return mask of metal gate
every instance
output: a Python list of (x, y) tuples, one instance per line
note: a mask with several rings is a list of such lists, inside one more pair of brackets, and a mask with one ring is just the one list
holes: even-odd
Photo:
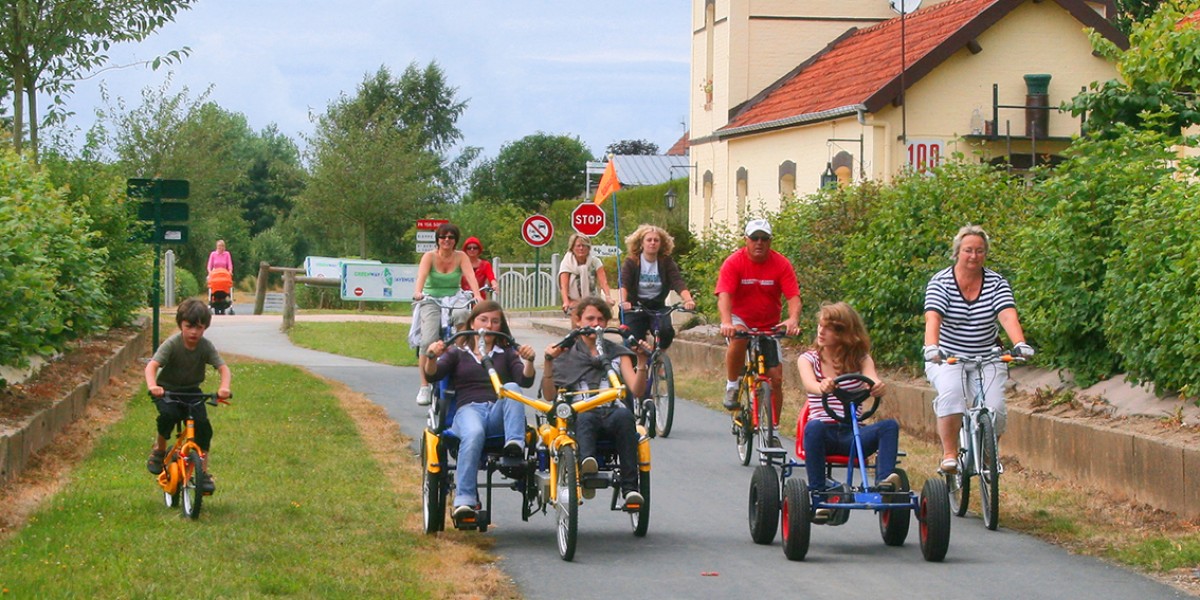
[(554, 275), (557, 269), (559, 254), (553, 254), (549, 263), (503, 263), (498, 257), (492, 260), (499, 289), (497, 300), (507, 309), (526, 309), (553, 306), (557, 306), (559, 302), (558, 298), (557, 281)]

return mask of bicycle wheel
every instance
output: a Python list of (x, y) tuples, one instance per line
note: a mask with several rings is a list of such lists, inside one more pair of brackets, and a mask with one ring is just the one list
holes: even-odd
[(758, 544), (771, 544), (775, 538), (778, 529), (780, 508), (779, 503), (779, 478), (775, 468), (771, 465), (759, 465), (755, 470), (752, 476), (749, 494), (748, 513), (749, 528), (753, 541)]
[(782, 511), (783, 529), (783, 550), (788, 560), (799, 561), (804, 559), (810, 544), (811, 532), (811, 500), (805, 480), (801, 478), (791, 478), (785, 485)]
[(998, 460), (995, 433), (991, 415), (986, 413), (979, 417), (977, 432), (977, 450), (979, 454), (981, 469), (979, 474), (981, 509), (985, 526), (989, 531), (998, 529), (999, 505), (999, 481)]
[(950, 516), (949, 496), (945, 480), (933, 477), (926, 480), (921, 493), (917, 513), (920, 535), (920, 545), (924, 559), (930, 562), (942, 562), (948, 550), (951, 523)]
[(737, 395), (740, 408), (732, 414), (733, 432), (740, 462), (744, 466), (749, 465), (752, 455), (754, 431), (751, 394), (747, 379), (743, 377), (739, 384), (738, 395)]
[(577, 463), (574, 447), (566, 446), (561, 449), (557, 458), (556, 506), (557, 524), (557, 540), (560, 557), (566, 561), (571, 561), (575, 552), (578, 533), (578, 511), (579, 507), (578, 492)]
[(199, 453), (193, 449), (188, 454), (183, 465), (184, 476), (181, 486), (181, 507), (184, 516), (193, 519), (198, 519), (201, 509), (203, 496), (200, 486), (200, 481), (203, 475), (203, 468)]
[(639, 473), (639, 486), (643, 501), (638, 510), (630, 513), (631, 523), (634, 529), (634, 535), (638, 537), (644, 537), (647, 533), (650, 517), (650, 472), (643, 471)]
[(758, 415), (757, 424), (757, 434), (759, 438), (759, 444), (765, 447), (770, 447), (776, 440), (774, 425), (773, 404), (773, 394), (769, 381), (758, 381), (756, 385), (756, 398)]
[(444, 488), (445, 472), (434, 473), (429, 470), (429, 462), (427, 454), (426, 444), (423, 439), (421, 443), (421, 465), (423, 473), (422, 488), (423, 523), (424, 533), (431, 534), (444, 530), (446, 493)]
[(675, 393), (672, 362), (667, 354), (659, 353), (653, 365), (653, 374), (654, 382), (653, 397), (656, 414), (655, 425), (659, 436), (668, 437), (673, 424), (673, 416), (675, 405)]
[(970, 451), (971, 441), (967, 432), (970, 426), (968, 421), (964, 419), (963, 426), (960, 431), (959, 468), (956, 473), (945, 475), (946, 482), (951, 498), (951, 508), (956, 516), (961, 517), (965, 515), (968, 510), (971, 486), (971, 476), (975, 459)]

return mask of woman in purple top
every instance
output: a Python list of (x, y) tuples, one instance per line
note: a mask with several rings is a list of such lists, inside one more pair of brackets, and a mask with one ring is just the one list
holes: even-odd
[(214, 269), (221, 268), (228, 270), (231, 276), (233, 275), (233, 264), (231, 254), (226, 251), (226, 245), (223, 239), (216, 242), (216, 250), (210, 253), (207, 265), (207, 271), (210, 275)]
[[(456, 392), (456, 412), (450, 429), (460, 440), (455, 477), (456, 481), (453, 516), (458, 519), (471, 515), (479, 503), (477, 492), (477, 477), (485, 439), (490, 435), (504, 434), (504, 454), (512, 456), (523, 456), (526, 423), (524, 405), (508, 398), (498, 399), (481, 357), (476, 355), (477, 341), (471, 335), (465, 344), (448, 346), (439, 339), (428, 346), (425, 376), (431, 382), (450, 377)], [(497, 374), (507, 387), (514, 385), (529, 387), (534, 383), (535, 369), (533, 363), (535, 353), (532, 347), (524, 345), (514, 349), (502, 338), (485, 335), (485, 352), (491, 355)], [(500, 304), (491, 299), (476, 303), (466, 322), (469, 330), (483, 329), (511, 334)]]

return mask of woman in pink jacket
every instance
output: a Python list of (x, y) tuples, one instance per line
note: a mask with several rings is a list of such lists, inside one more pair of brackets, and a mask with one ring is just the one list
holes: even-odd
[(223, 268), (229, 270), (231, 277), (233, 274), (233, 266), (231, 254), (226, 251), (226, 246), (224, 240), (218, 240), (216, 243), (216, 250), (210, 253), (207, 265), (207, 270), (210, 274), (215, 268)]

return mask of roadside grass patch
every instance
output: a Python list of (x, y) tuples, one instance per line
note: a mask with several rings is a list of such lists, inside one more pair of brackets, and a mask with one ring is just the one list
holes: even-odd
[[(372, 413), (378, 431), (368, 436), (361, 421), (350, 418), (344, 393), (294, 367), (233, 359), (235, 397), (233, 407), (209, 408), (215, 431), (210, 465), (217, 482), (217, 494), (206, 498), (199, 520), (191, 521), (163, 505), (162, 493), (144, 467), (153, 431), (155, 412), (142, 387), (130, 402), (124, 419), (111, 427), (88, 458), (77, 467), (65, 489), (44, 503), (19, 532), (0, 543), (0, 590), (19, 597), (139, 597), (194, 596), (217, 597), (330, 597), (433, 598), (476, 593), (488, 596), (511, 596), (502, 587), (483, 590), (460, 575), (435, 573), (479, 560), (480, 548), (454, 541), (454, 536), (427, 537), (420, 534), (419, 473), (407, 447), (397, 448), (399, 433), (379, 409), (360, 397), (354, 410)], [(363, 443), (366, 437), (394, 442), (391, 448)], [(382, 463), (379, 458), (390, 453), (393, 459)], [(396, 481), (402, 471), (407, 481)]]
[(417, 366), (416, 351), (408, 346), (407, 339), (410, 328), (409, 324), (360, 321), (334, 322), (302, 322), (296, 322), (288, 334), (290, 339), (295, 345), (310, 349), (351, 357), (394, 366)]

